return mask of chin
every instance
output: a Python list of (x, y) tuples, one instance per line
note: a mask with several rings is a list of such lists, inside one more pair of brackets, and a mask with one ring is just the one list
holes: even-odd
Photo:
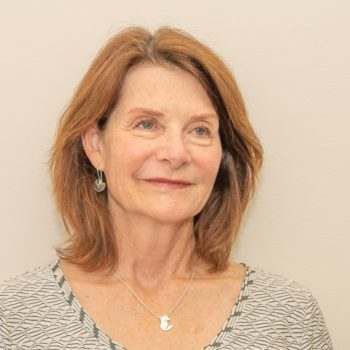
[(169, 210), (169, 211), (165, 213), (165, 212), (160, 213), (160, 212), (151, 215), (154, 219), (160, 222), (167, 223), (176, 223), (193, 220), (193, 215), (191, 214), (182, 214), (178, 212), (175, 211), (177, 210)]

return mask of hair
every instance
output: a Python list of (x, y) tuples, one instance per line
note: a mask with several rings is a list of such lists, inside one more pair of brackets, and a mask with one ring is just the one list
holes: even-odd
[(106, 191), (98, 193), (94, 190), (93, 185), (96, 175), (96, 170), (87, 157), (83, 148), (81, 136), (93, 123), (103, 130), (111, 112), (117, 104), (123, 81), (130, 68), (141, 62), (146, 62), (166, 66), (176, 66), (188, 72), (198, 79), (206, 91), (219, 117), (219, 131), (223, 153), (222, 160), (212, 192), (201, 212), (193, 217), (193, 231), (195, 238), (195, 254), (210, 266), (208, 272), (212, 273), (222, 271), (227, 268), (233, 244), (237, 237), (245, 210), (256, 189), (257, 180), (263, 157), (263, 148), (248, 119), (246, 107), (234, 77), (221, 58), (208, 47), (183, 30), (167, 26), (160, 27), (153, 34), (145, 28), (138, 26), (131, 26), (123, 29), (108, 40), (95, 57), (60, 118), (48, 161), (54, 199), (68, 235), (65, 242), (54, 246), (58, 257), (80, 266), (86, 273), (101, 270), (112, 272), (118, 264), (118, 249), (107, 203), (108, 198)]

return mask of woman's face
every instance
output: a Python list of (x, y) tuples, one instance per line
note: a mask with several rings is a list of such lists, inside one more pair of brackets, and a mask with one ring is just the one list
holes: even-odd
[[(106, 176), (109, 205), (116, 206), (132, 214), (144, 215), (163, 222), (175, 222), (192, 218), (202, 210), (210, 195), (219, 169), (222, 153), (219, 131), (219, 118), (203, 87), (191, 74), (177, 68), (168, 68), (148, 63), (143, 63), (131, 68), (124, 81), (121, 95), (117, 105), (110, 117), (105, 131), (97, 137), (99, 151), (91, 157), (96, 168), (103, 170)], [(190, 182), (191, 185), (181, 188), (174, 188), (156, 185), (146, 180), (152, 178), (165, 178)]]

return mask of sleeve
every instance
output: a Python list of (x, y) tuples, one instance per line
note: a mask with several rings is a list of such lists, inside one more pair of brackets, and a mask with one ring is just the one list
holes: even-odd
[(324, 316), (322, 311), (317, 300), (309, 290), (308, 294), (309, 298), (305, 307), (305, 316), (303, 322), (303, 336), (301, 346), (301, 350), (333, 350), (333, 346), (329, 331), (325, 322)]
[(8, 325), (5, 319), (5, 312), (4, 308), (0, 305), (0, 349), (3, 350), (8, 350), (12, 349), (10, 337), (10, 333), (8, 327)]

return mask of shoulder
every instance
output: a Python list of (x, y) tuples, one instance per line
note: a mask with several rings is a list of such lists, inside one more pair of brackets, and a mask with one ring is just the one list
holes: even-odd
[(306, 318), (311, 305), (318, 305), (317, 300), (310, 288), (304, 283), (294, 279), (282, 273), (271, 272), (261, 267), (251, 266), (249, 269), (250, 274), (248, 283), (250, 284), (248, 294), (250, 299), (246, 306), (252, 310), (250, 311), (258, 312), (272, 319), (278, 320), (282, 319), (289, 320), (292, 322), (296, 321), (300, 322)]
[(265, 299), (268, 295), (273, 296), (280, 296), (283, 300), (287, 302), (292, 300), (297, 303), (304, 303), (308, 301), (312, 295), (310, 288), (305, 284), (286, 275), (282, 273), (278, 273), (269, 271), (261, 267), (257, 266), (250, 266), (251, 279), (254, 285), (254, 290), (260, 292), (259, 296), (262, 297), (265, 295)]
[(30, 305), (36, 304), (37, 306), (39, 300), (50, 293), (53, 290), (55, 290), (55, 281), (54, 281), (51, 268), (55, 265), (57, 259), (53, 259), (46, 264), (33, 267), (23, 272), (6, 279), (7, 280), (0, 281), (0, 312), (5, 310), (9, 313), (20, 310), (30, 309)]
[(12, 337), (18, 336), (15, 331), (19, 333), (28, 331), (28, 335), (32, 327), (38, 320), (40, 316), (47, 314), (49, 308), (52, 300), (51, 296), (57, 291), (51, 268), (55, 265), (55, 259), (47, 264), (34, 267), (0, 282), (0, 348), (8, 349), (12, 348), (13, 342)]
[(251, 285), (249, 291), (249, 302), (246, 306), (258, 314), (265, 314), (271, 319), (284, 319), (291, 323), (304, 322), (313, 322), (313, 320), (318, 319), (318, 322), (324, 323), (323, 314), (314, 292), (307, 286), (303, 283), (280, 273), (271, 272), (259, 267), (254, 266), (249, 268), (251, 276), (250, 281)]
[(278, 332), (280, 337), (285, 341), (287, 335), (297, 339), (303, 349), (332, 349), (332, 342), (323, 312), (318, 301), (313, 292), (308, 286), (285, 275), (280, 273), (274, 273), (259, 267), (250, 267), (251, 279), (251, 283), (248, 295), (248, 301), (245, 307), (245, 311), (253, 318), (264, 320)]

